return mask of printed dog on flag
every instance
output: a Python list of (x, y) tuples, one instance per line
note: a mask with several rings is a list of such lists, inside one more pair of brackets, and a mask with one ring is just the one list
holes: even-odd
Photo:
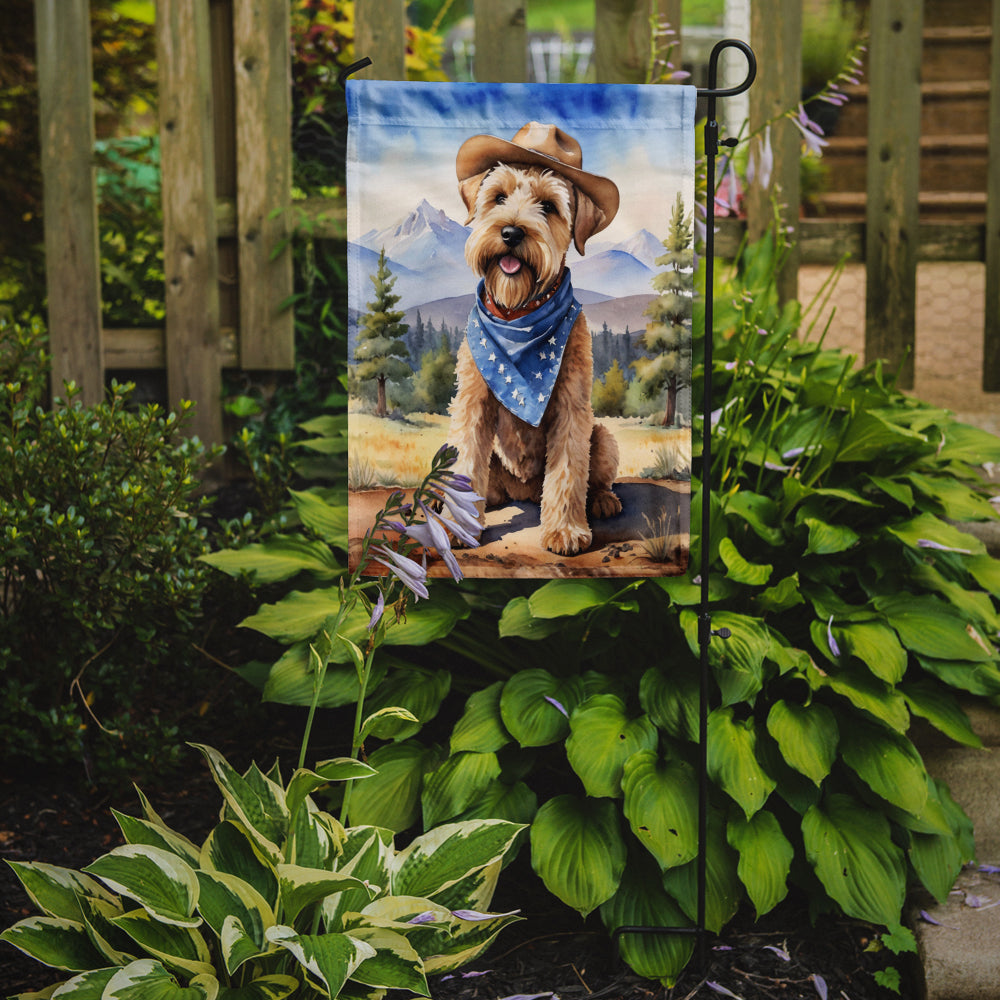
[(595, 423), (591, 403), (593, 376), (591, 335), (580, 305), (574, 298), (565, 256), (572, 242), (582, 256), (586, 240), (612, 223), (619, 206), (619, 190), (612, 180), (583, 170), (580, 143), (554, 125), (530, 122), (509, 141), (487, 135), (475, 135), (460, 146), (456, 162), (459, 186), (472, 230), (464, 249), (468, 264), (481, 279), (456, 367), (457, 389), (450, 407), (449, 443), (459, 449), (456, 470), (468, 476), (489, 507), (511, 500), (540, 503), (541, 543), (556, 554), (571, 555), (587, 550), (593, 538), (587, 516), (610, 517), (622, 510), (612, 488), (618, 469), (618, 445), (608, 429)]

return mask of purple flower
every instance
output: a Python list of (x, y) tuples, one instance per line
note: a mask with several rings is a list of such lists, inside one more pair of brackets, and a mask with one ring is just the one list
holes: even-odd
[(832, 613), (828, 621), (827, 636), (828, 645), (832, 654), (835, 658), (839, 658), (841, 655), (841, 651), (839, 646), (834, 637), (832, 630), (833, 617)]
[(568, 718), (569, 714), (563, 705), (558, 700), (551, 696), (545, 695), (543, 699), (552, 705), (562, 714)]
[(370, 632), (374, 630), (381, 619), (384, 612), (385, 603), (383, 594), (380, 589), (378, 594), (378, 598), (366, 629)]
[(425, 598), (429, 596), (426, 586), (426, 569), (409, 559), (401, 556), (387, 547), (379, 545), (371, 547), (370, 552), (375, 553), (373, 559), (390, 570), (415, 596)]
[(734, 1000), (742, 1000), (742, 998), (727, 988), (716, 982), (708, 981), (704, 984), (711, 990), (724, 996), (736, 999)]
[(824, 978), (817, 974), (813, 974), (811, 977), (812, 981), (817, 993), (822, 1000), (827, 1000), (828, 994), (828, 988)]
[(410, 919), (407, 923), (417, 925), (433, 922), (436, 920), (436, 914), (432, 911), (425, 911)]
[[(458, 485), (454, 480), (451, 485), (444, 483), (437, 483), (432, 491), (444, 504), (449, 512), (450, 518), (445, 524), (461, 542), (472, 547), (478, 546), (478, 537), (482, 530), (475, 504), (485, 498), (472, 491), (471, 486)], [(455, 481), (461, 478), (466, 484), (470, 483), (466, 477), (455, 477)]]
[(772, 952), (785, 962), (790, 962), (790, 955), (786, 949), (772, 945), (765, 945), (763, 950), (768, 950)]
[(521, 910), (516, 910), (501, 914), (497, 913), (487, 913), (465, 909), (451, 910), (452, 915), (462, 920), (473, 922), (485, 921), (500, 917), (513, 916), (518, 914)]
[(756, 180), (762, 189), (766, 190), (770, 185), (774, 164), (774, 156), (771, 143), (770, 124), (765, 129), (762, 137), (759, 137), (758, 142), (752, 145), (747, 168), (747, 177), (748, 183), (753, 184)]
[(925, 548), (970, 555), (972, 554), (971, 550), (967, 549), (948, 546), (929, 539), (922, 538), (917, 540), (917, 546), (921, 548)]
[(809, 118), (802, 104), (800, 102), (798, 113), (790, 117), (793, 123), (800, 132), (807, 148), (807, 152), (822, 156), (822, 150), (828, 143), (822, 137), (824, 133), (820, 126)]

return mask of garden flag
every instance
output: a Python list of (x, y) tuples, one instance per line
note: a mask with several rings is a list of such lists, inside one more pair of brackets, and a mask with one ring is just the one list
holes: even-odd
[[(688, 564), (690, 500), (695, 88), (672, 85), (449, 84), (348, 80), (349, 520), (352, 565), (392, 490), (417, 487), (444, 443), (458, 450), (454, 469), (481, 499), (479, 545), (456, 544), (453, 557), (467, 576), (560, 577), (677, 575)], [(433, 549), (426, 568), (431, 576), (449, 572)]]

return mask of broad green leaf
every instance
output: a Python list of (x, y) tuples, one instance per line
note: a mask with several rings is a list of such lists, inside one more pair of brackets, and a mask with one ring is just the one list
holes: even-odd
[(645, 715), (630, 720), (627, 715), (624, 702), (615, 695), (593, 695), (574, 709), (570, 721), (571, 733), (565, 744), (568, 762), (581, 781), (587, 794), (596, 797), (617, 798), (621, 796), (622, 771), (626, 760), (638, 750), (654, 750), (658, 741), (658, 734), (655, 724)]
[(774, 568), (771, 564), (755, 564), (748, 561), (742, 556), (730, 538), (724, 536), (719, 543), (719, 554), (727, 569), (727, 576), (734, 582), (750, 586), (762, 586), (767, 583)]
[(187, 975), (209, 975), (213, 973), (210, 953), (202, 935), (196, 929), (163, 923), (152, 917), (145, 910), (137, 909), (112, 919), (113, 923), (130, 937), (148, 953), (161, 961), (170, 968), (183, 971)]
[(897, 684), (906, 672), (907, 654), (893, 630), (877, 622), (860, 622), (833, 626), (833, 634), (843, 652), (854, 656), (864, 662), (874, 676), (891, 685)]
[(987, 499), (977, 493), (967, 485), (950, 476), (926, 476), (919, 473), (912, 472), (907, 475), (907, 480), (915, 486), (919, 492), (939, 505), (943, 516), (954, 522), (985, 520), (994, 520), (996, 513)]
[(314, 980), (327, 990), (330, 996), (338, 996), (341, 989), (362, 962), (375, 956), (375, 949), (367, 943), (343, 933), (334, 933), (318, 935), (298, 935), (291, 926), (278, 925), (268, 929), (267, 936), (270, 942), (289, 951)]
[(995, 434), (971, 425), (950, 421), (943, 435), (943, 442), (937, 454), (938, 460), (943, 462), (956, 461), (963, 462), (973, 466), (978, 466), (986, 462), (1000, 462), (1000, 440)]
[(174, 976), (157, 961), (148, 959), (141, 959), (117, 971), (109, 981), (102, 996), (102, 1000), (217, 1000), (219, 992), (219, 982), (210, 974), (201, 974), (192, 979), (187, 987), (180, 986)]
[(645, 750), (634, 754), (625, 763), (622, 784), (624, 795), (623, 811), (635, 836), (655, 859), (662, 870), (687, 863), (698, 854), (698, 825), (697, 812), (698, 790), (696, 779), (689, 765), (678, 760), (661, 760), (653, 750)]
[(779, 547), (784, 539), (779, 508), (771, 497), (742, 489), (725, 499), (725, 511), (727, 515), (735, 515), (751, 527), (758, 537), (771, 546)]
[(676, 739), (692, 741), (697, 741), (699, 729), (699, 679), (691, 661), (672, 664), (669, 672), (660, 667), (650, 667), (643, 675), (640, 681), (639, 694), (640, 705), (657, 726)]
[(949, 606), (932, 596), (918, 595), (884, 595), (875, 598), (874, 604), (897, 632), (904, 646), (918, 654), (943, 660), (968, 660), (974, 662), (983, 662), (996, 659), (995, 651), (971, 623)]
[(38, 862), (7, 861), (35, 906), (48, 916), (59, 917), (78, 922), (83, 918), (79, 897), (90, 896), (113, 903), (116, 899), (97, 880), (75, 870)]
[(424, 827), (429, 828), (456, 817), (471, 805), (500, 774), (501, 769), (495, 753), (461, 752), (450, 756), (434, 771), (426, 776), (421, 798)]
[(593, 608), (603, 606), (614, 596), (618, 589), (611, 581), (589, 578), (591, 579), (559, 580), (549, 581), (533, 592), (528, 599), (529, 608), (534, 618), (547, 619), (576, 615)]
[(106, 962), (92, 944), (85, 927), (82, 923), (64, 918), (41, 916), (33, 916), (20, 921), (0, 933), (0, 941), (7, 942), (43, 964), (58, 969), (77, 972), (104, 966)]
[(951, 691), (929, 679), (927, 680), (905, 682), (900, 689), (911, 712), (925, 719), (948, 737), (965, 746), (977, 748), (982, 746), (982, 740), (974, 730), (968, 716)]
[(435, 717), (444, 698), (450, 689), (451, 675), (449, 671), (411, 667), (393, 671), (371, 694), (366, 700), (366, 709), (371, 712), (386, 708), (402, 708), (407, 710), (419, 721), (413, 722), (400, 719), (394, 722), (387, 721), (381, 725), (380, 738), (392, 738), (398, 741), (409, 738), (418, 732), (422, 725)]
[(854, 717), (851, 721), (849, 736), (841, 741), (840, 752), (847, 765), (877, 794), (906, 812), (919, 815), (927, 799), (927, 774), (919, 754), (908, 737)]
[(381, 747), (369, 756), (369, 762), (377, 774), (352, 788), (350, 803), (350, 820), (352, 825), (370, 825), (400, 832), (413, 825), (420, 816), (420, 798), (425, 772), (434, 768), (439, 760), (437, 752), (414, 741), (406, 741)]
[(511, 738), (503, 724), (500, 709), (500, 697), (503, 686), (503, 681), (498, 681), (474, 693), (468, 699), (462, 716), (455, 725), (451, 736), (450, 747), (452, 754), (461, 751), (494, 752), (509, 743)]
[(209, 872), (219, 872), (232, 875), (249, 884), (273, 907), (277, 904), (277, 877), (272, 864), (254, 842), (243, 825), (230, 821), (224, 821), (216, 826), (202, 846), (199, 868)]
[(815, 518), (806, 517), (804, 522), (808, 529), (808, 542), (805, 555), (831, 555), (846, 551), (856, 544), (860, 536), (849, 526), (831, 524)]
[(877, 488), (883, 492), (896, 502), (910, 510), (914, 504), (914, 498), (912, 489), (901, 481), (889, 478), (871, 475), (864, 477)]
[(803, 819), (802, 828), (807, 858), (827, 892), (850, 917), (889, 926), (899, 923), (906, 888), (905, 869), (902, 852), (892, 841), (889, 823), (881, 813), (863, 805), (848, 795), (833, 794), (820, 804), (810, 808)]
[(936, 545), (975, 555), (985, 554), (985, 546), (983, 542), (929, 513), (923, 513), (907, 521), (888, 526), (887, 530), (908, 546), (917, 549), (923, 548), (922, 543), (930, 542)]
[(710, 778), (741, 807), (748, 819), (760, 809), (777, 784), (765, 771), (758, 762), (756, 754), (757, 737), (753, 717), (740, 722), (734, 718), (732, 707), (713, 709), (708, 720), (707, 768)]
[(319, 494), (313, 490), (301, 491), (290, 489), (289, 494), (296, 512), (304, 525), (326, 542), (337, 546), (342, 549), (347, 549), (348, 519), (348, 509), (346, 504), (330, 504)]
[(805, 602), (800, 589), (799, 576), (797, 572), (784, 578), (773, 586), (766, 589), (754, 597), (754, 603), (759, 610), (764, 613), (780, 613)]
[(292, 995), (299, 986), (299, 980), (287, 975), (275, 974), (260, 977), (245, 985), (237, 987), (222, 987), (217, 1000), (284, 1000)]
[(184, 927), (196, 927), (202, 921), (195, 913), (199, 892), (198, 880), (192, 867), (172, 852), (143, 844), (127, 844), (114, 849), (83, 870), (100, 878), (111, 890), (136, 901), (154, 918), (164, 923)]
[(936, 593), (961, 614), (978, 625), (989, 634), (995, 635), (1000, 632), (1000, 618), (991, 595), (983, 591), (970, 589), (965, 582), (959, 583), (947, 578), (927, 561), (913, 568), (911, 577), (916, 589), (922, 589)]
[(287, 831), (288, 815), (283, 788), (267, 779), (255, 784), (234, 770), (220, 753), (205, 745), (193, 744), (206, 757), (216, 783), (228, 806), (249, 832), (266, 857), (275, 863), (280, 855), (279, 846)]
[(785, 836), (774, 814), (762, 809), (751, 818), (736, 817), (729, 822), (727, 829), (727, 841), (739, 854), (737, 873), (754, 907), (758, 919), (777, 905), (788, 893), (787, 881), (795, 851)]
[(890, 422), (872, 411), (862, 411), (854, 417), (840, 444), (836, 457), (838, 463), (876, 460), (883, 456), (886, 451), (897, 446), (918, 445), (926, 442), (926, 438), (922, 435)]
[(1000, 560), (988, 554), (968, 558), (963, 562), (978, 584), (995, 597), (1000, 597)]
[(530, 832), (532, 866), (551, 893), (585, 916), (611, 897), (617, 891), (626, 864), (626, 847), (620, 831), (617, 806), (609, 800), (560, 795), (546, 801), (538, 811)]
[(922, 669), (951, 687), (966, 691), (974, 695), (989, 696), (1000, 695), (1000, 670), (995, 664), (986, 662), (975, 663), (966, 660), (960, 661), (941, 660), (930, 657), (917, 656), (917, 660)]
[[(708, 659), (723, 695), (723, 705), (730, 705), (745, 701), (751, 702), (762, 686), (764, 663), (771, 646), (770, 634), (760, 619), (732, 612), (717, 612), (712, 615), (712, 627), (715, 632), (727, 628), (731, 633), (728, 638), (713, 636), (708, 648)], [(700, 657), (698, 616), (694, 612), (685, 610), (681, 613), (680, 621), (692, 653), (695, 657)]]
[(422, 996), (430, 996), (420, 956), (403, 935), (385, 928), (360, 926), (350, 931), (354, 939), (363, 941), (375, 948), (375, 955), (365, 960), (351, 975), (352, 979), (368, 986), (389, 989), (403, 989)]
[[(262, 700), (289, 705), (310, 706), (316, 697), (315, 686), (317, 679), (310, 662), (310, 645), (306, 642), (299, 642), (290, 646), (271, 667), (263, 684)], [(360, 688), (357, 673), (353, 667), (329, 664), (323, 676), (316, 707), (333, 708), (357, 702)], [(375, 659), (368, 686), (377, 686), (385, 676), (386, 668), (385, 657)]]
[[(688, 927), (691, 923), (675, 901), (663, 890), (654, 864), (638, 856), (630, 858), (616, 893), (600, 906), (600, 915), (605, 926), (611, 934), (620, 927)], [(694, 948), (694, 936), (689, 934), (666, 934), (626, 933), (619, 938), (620, 955), (638, 975), (659, 981), (668, 987), (673, 986), (690, 959)]]
[(585, 695), (580, 677), (561, 679), (542, 669), (528, 669), (517, 673), (505, 683), (500, 700), (501, 715), (504, 726), (522, 746), (544, 746), (563, 739), (569, 731), (569, 716)]
[(909, 724), (909, 714), (901, 694), (888, 685), (872, 676), (868, 670), (848, 666), (840, 668), (829, 674), (824, 674), (813, 666), (807, 673), (807, 680), (814, 689), (826, 688), (845, 698), (856, 707), (868, 712), (899, 732), (905, 732)]
[(460, 880), (501, 860), (511, 847), (522, 826), (501, 820), (477, 820), (442, 825), (419, 836), (394, 858), (391, 885), (393, 893), (425, 897), (433, 899)]
[[(228, 918), (238, 922), (241, 935), (251, 940), (254, 956), (265, 949), (264, 930), (276, 922), (271, 906), (252, 886), (234, 876), (216, 872), (199, 871), (197, 875), (200, 884), (199, 911), (220, 940), (224, 938), (223, 931)], [(230, 960), (233, 953), (232, 948), (225, 948), (227, 972), (232, 975), (247, 956), (235, 962)]]
[(533, 640), (539, 640), (560, 631), (565, 625), (557, 620), (533, 617), (527, 597), (517, 597), (508, 602), (501, 615), (498, 628), (500, 638), (518, 637)]
[(523, 782), (519, 781), (509, 785), (502, 780), (497, 780), (490, 783), (472, 803), (456, 819), (463, 820), (495, 818), (526, 825), (531, 823), (537, 811), (538, 806), (536, 794)]
[(227, 549), (202, 555), (200, 559), (231, 576), (238, 577), (245, 574), (257, 585), (269, 584), (289, 579), (302, 572), (308, 573), (320, 580), (329, 580), (344, 572), (335, 559), (327, 544), (296, 536), (272, 535), (265, 542), (248, 544), (238, 549)]
[(946, 902), (963, 865), (962, 855), (955, 837), (951, 835), (937, 834), (927, 834), (915, 832), (910, 834), (909, 859), (923, 886), (942, 904)]
[(778, 744), (783, 758), (792, 767), (812, 780), (817, 787), (829, 773), (835, 760), (839, 736), (839, 732), (834, 714), (828, 707), (817, 702), (803, 705), (779, 699), (773, 705), (768, 715), (767, 726), (768, 731)]
[(113, 814), (127, 842), (131, 844), (145, 844), (166, 850), (176, 855), (193, 867), (198, 864), (199, 848), (186, 837), (162, 825), (148, 820), (135, 818), (112, 809)]
[[(305, 907), (318, 902), (331, 895), (350, 889), (360, 889), (367, 890), (362, 881), (353, 876), (334, 871), (327, 871), (280, 863), (277, 867), (281, 897), (283, 917), (293, 922)], [(373, 889), (369, 895), (375, 895)]]
[[(723, 816), (713, 810), (709, 815), (707, 827), (706, 868), (705, 926), (714, 933), (720, 933), (723, 926), (732, 918), (744, 896), (744, 890), (737, 873), (737, 856), (726, 841), (726, 828)], [(662, 876), (663, 886), (691, 920), (697, 920), (698, 902), (698, 859), (668, 870)]]

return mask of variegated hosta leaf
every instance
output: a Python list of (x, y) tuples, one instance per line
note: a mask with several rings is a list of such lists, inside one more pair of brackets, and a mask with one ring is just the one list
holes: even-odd
[[(443, 670), (412, 668), (394, 670), (371, 694), (366, 701), (366, 706), (372, 713), (384, 709), (406, 709), (412, 719), (383, 717), (379, 720), (378, 737), (385, 739), (404, 740), (416, 734), (423, 725), (435, 717), (451, 686), (451, 673)], [(394, 627), (388, 634), (396, 632)]]
[(809, 778), (818, 786), (830, 772), (835, 758), (839, 737), (839, 731), (833, 712), (826, 706), (818, 702), (802, 705), (777, 699), (767, 717), (767, 730), (778, 743), (783, 758), (792, 767)]
[(159, 921), (184, 927), (196, 927), (201, 921), (195, 913), (199, 891), (198, 880), (192, 867), (172, 852), (142, 844), (126, 844), (113, 850), (86, 867), (85, 871), (98, 877), (112, 890), (138, 902), (148, 913)]
[(294, 921), (304, 908), (333, 894), (349, 889), (360, 889), (369, 893), (369, 899), (374, 895), (374, 891), (370, 889), (358, 878), (335, 871), (325, 871), (293, 865), (281, 864), (277, 868), (279, 879), (282, 909), (285, 919)]
[(82, 923), (62, 918), (42, 916), (34, 916), (20, 921), (0, 933), (0, 941), (5, 941), (42, 963), (54, 968), (75, 972), (102, 967), (106, 962), (95, 949)]
[[(616, 893), (600, 907), (600, 914), (607, 931), (613, 932), (620, 927), (648, 926), (655, 927), (688, 927), (692, 924), (675, 901), (663, 889), (655, 863), (638, 855), (630, 859)], [(690, 959), (694, 945), (694, 936), (689, 934), (627, 934), (619, 937), (620, 955), (637, 974), (658, 981), (671, 987)]]
[(421, 797), (424, 826), (429, 828), (454, 818), (475, 802), (500, 775), (501, 769), (495, 753), (489, 752), (462, 752), (449, 756), (437, 769), (426, 776)]
[(75, 870), (38, 862), (8, 861), (9, 865), (36, 907), (46, 915), (79, 921), (83, 916), (79, 900), (81, 896), (89, 896), (113, 903), (117, 900), (96, 879)]
[(626, 714), (624, 701), (614, 695), (593, 695), (575, 709), (570, 720), (571, 733), (566, 742), (566, 754), (571, 767), (581, 780), (587, 794), (594, 797), (620, 798), (623, 767), (627, 759), (639, 750), (654, 750), (658, 741), (658, 730), (647, 715), (631, 720)]
[(239, 821), (244, 825), (267, 858), (274, 864), (280, 859), (280, 845), (286, 835), (289, 817), (283, 789), (258, 771), (251, 769), (246, 776), (242, 776), (231, 767), (222, 755), (212, 748), (204, 745), (194, 744), (203, 754), (208, 762), (215, 781), (228, 807)]
[(740, 853), (737, 872), (759, 917), (768, 912), (788, 894), (787, 879), (794, 854), (794, 849), (783, 833), (775, 816), (766, 810), (761, 810), (748, 820), (743, 817), (736, 817), (729, 822), (727, 830), (728, 843)]
[(550, 799), (541, 806), (532, 825), (530, 834), (532, 866), (552, 893), (585, 916), (614, 894), (619, 885), (626, 861), (626, 847), (621, 835), (616, 804), (606, 799), (581, 799), (567, 794)]
[(564, 738), (569, 730), (569, 716), (585, 695), (582, 678), (576, 677), (561, 679), (542, 669), (529, 669), (517, 673), (505, 683), (500, 700), (501, 716), (504, 726), (523, 747), (548, 745)]
[(222, 988), (216, 1000), (284, 1000), (292, 995), (300, 986), (300, 981), (292, 976), (277, 974), (258, 977), (251, 982), (238, 987)]
[(713, 709), (708, 720), (708, 733), (707, 762), (709, 777), (739, 804), (748, 818), (761, 808), (777, 784), (758, 763), (756, 752), (756, 735), (753, 718), (742, 721), (734, 720), (732, 707)]
[(803, 819), (802, 827), (806, 856), (826, 890), (848, 916), (883, 925), (892, 925), (899, 922), (905, 891), (905, 866), (901, 849), (893, 843), (889, 824), (882, 813), (867, 807), (846, 794), (832, 794), (820, 804), (810, 808)]
[(390, 929), (361, 925), (350, 932), (352, 938), (366, 942), (375, 950), (375, 955), (363, 961), (351, 975), (350, 979), (368, 986), (389, 989), (404, 989), (421, 996), (430, 996), (421, 957), (403, 935)]
[(311, 799), (307, 799), (304, 805), (295, 812), (288, 842), (285, 846), (286, 861), (309, 868), (328, 869), (336, 868), (336, 860), (341, 850), (345, 834), (342, 825), (332, 816), (317, 809)]
[(268, 929), (267, 937), (270, 942), (289, 951), (295, 958), (311, 979), (326, 989), (331, 997), (337, 996), (347, 980), (364, 961), (375, 956), (375, 949), (365, 942), (342, 933), (331, 933), (319, 935), (299, 935), (289, 926), (278, 925)]
[(236, 920), (240, 928), (231, 928), (229, 932), (230, 943), (239, 941), (239, 960), (230, 965), (230, 957), (236, 958), (232, 947), (224, 949), (226, 953), (227, 971), (232, 975), (238, 966), (248, 958), (242, 939), (248, 937), (256, 955), (266, 950), (264, 931), (276, 922), (273, 910), (264, 898), (248, 883), (226, 873), (198, 871), (200, 894), (198, 908), (207, 923), (222, 941), (226, 921)]
[(150, 821), (129, 816), (113, 809), (111, 810), (127, 842), (131, 844), (142, 844), (159, 848), (176, 855), (193, 867), (197, 866), (200, 849), (187, 838), (164, 826)]
[(20, 998), (32, 997), (39, 998), (51, 996), (55, 1000), (99, 1000), (103, 997), (105, 988), (121, 967), (116, 966), (88, 971), (72, 978), (61, 984), (53, 992), (51, 987), (43, 993), (38, 993), (27, 995), (21, 993)]
[(215, 827), (202, 846), (199, 867), (205, 871), (217, 871), (234, 876), (251, 885), (273, 908), (277, 905), (278, 891), (277, 875), (272, 864), (250, 836), (243, 825), (232, 821), (224, 821)]
[(361, 911), (371, 901), (371, 892), (386, 892), (389, 884), (392, 849), (391, 832), (372, 827), (352, 827), (347, 832), (337, 869), (341, 874), (350, 875), (360, 880), (366, 887), (345, 890), (324, 899), (322, 905), (324, 925), (327, 930), (344, 930), (342, 923), (343, 913)]
[(698, 790), (696, 778), (688, 764), (675, 760), (661, 761), (653, 750), (635, 753), (625, 764), (622, 783), (624, 794), (624, 813), (636, 837), (657, 861), (662, 870), (686, 863), (698, 854), (698, 827), (697, 812)]
[(439, 974), (457, 969), (476, 959), (486, 950), (503, 928), (523, 918), (515, 912), (500, 914), (478, 914), (475, 919), (466, 919), (464, 915), (470, 911), (452, 910), (454, 920), (450, 934), (443, 938), (430, 955), (425, 956), (424, 969), (427, 974)]
[(187, 987), (180, 986), (174, 976), (158, 962), (143, 958), (116, 972), (105, 988), (102, 1000), (218, 1000), (219, 984), (213, 975), (196, 976)]
[[(434, 895), (435, 901), (452, 910), (467, 908), (483, 911), (489, 910), (498, 882), (499, 876), (507, 856), (473, 872)], [(515, 839), (520, 838), (523, 829)]]
[(294, 773), (288, 785), (285, 795), (286, 806), (289, 814), (294, 815), (307, 797), (320, 788), (333, 781), (351, 780), (370, 777), (376, 774), (376, 770), (363, 762), (352, 758), (336, 758), (319, 763), (313, 770), (301, 768)]
[(122, 915), (124, 911), (120, 902), (110, 903), (105, 900), (88, 896), (80, 898), (84, 921), (93, 944), (105, 957), (105, 964), (123, 966), (140, 957), (139, 950), (134, 941), (121, 931), (113, 922), (115, 918)]
[(455, 725), (451, 736), (450, 749), (452, 754), (462, 751), (495, 752), (510, 742), (511, 738), (503, 724), (500, 708), (500, 696), (504, 685), (502, 681), (498, 681), (471, 695), (468, 699), (462, 716)]
[(501, 820), (484, 820), (446, 824), (419, 836), (394, 858), (390, 890), (395, 894), (422, 896), (432, 898), (465, 877), (500, 860), (510, 848), (522, 826)]
[(179, 969), (189, 975), (209, 974), (213, 972), (208, 946), (199, 932), (191, 928), (162, 923), (151, 917), (145, 910), (138, 909), (114, 918), (112, 922), (123, 931), (148, 953), (159, 959), (168, 967)]

